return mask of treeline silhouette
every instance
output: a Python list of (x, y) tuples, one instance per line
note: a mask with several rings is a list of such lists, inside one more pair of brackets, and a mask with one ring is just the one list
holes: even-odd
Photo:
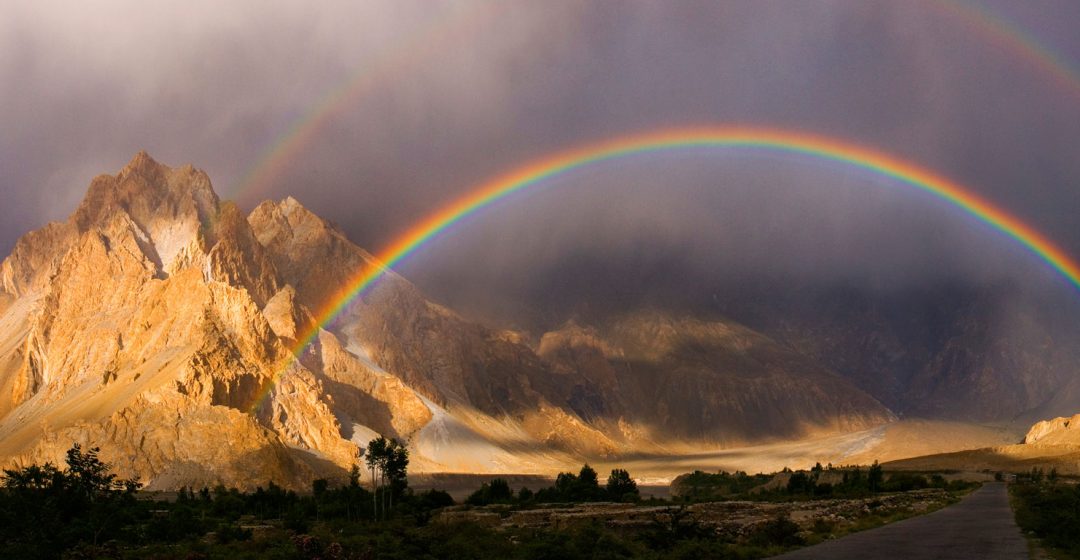
[(600, 486), (597, 472), (586, 463), (576, 475), (570, 472), (559, 473), (554, 485), (534, 492), (524, 487), (515, 495), (506, 479), (497, 478), (482, 484), (480, 488), (466, 499), (466, 504), (473, 505), (506, 504), (525, 505), (536, 503), (599, 502), (603, 501), (626, 502), (637, 502), (640, 498), (640, 493), (636, 483), (625, 469), (613, 469), (604, 486)]
[(52, 558), (77, 543), (87, 543), (91, 545), (128, 536), (126, 532), (138, 516), (135, 495), (139, 483), (118, 479), (98, 457), (98, 447), (83, 451), (77, 443), (66, 453), (66, 468), (61, 469), (50, 463), (4, 471), (3, 491), (0, 495), (0, 530), (4, 535), (0, 558)]
[(249, 493), (222, 486), (201, 489), (181, 488), (172, 502), (137, 499), (138, 482), (118, 479), (99, 457), (98, 447), (85, 451), (77, 443), (67, 452), (65, 469), (49, 463), (5, 470), (0, 485), (0, 558), (122, 558), (120, 550), (149, 545), (172, 544), (202, 539), (219, 546), (251, 540), (263, 520), (276, 520), (289, 534), (306, 534), (314, 524), (326, 521), (356, 522), (384, 520), (393, 516), (409, 518), (415, 524), (425, 524), (433, 511), (455, 503), (448, 493), (436, 490), (414, 493), (407, 486), (408, 453), (396, 441), (379, 438), (367, 446), (366, 463), (373, 474), (374, 492), (361, 486), (359, 465), (354, 466), (347, 482), (335, 488), (325, 479), (313, 480), (309, 496), (282, 488), (272, 482)]
[[(139, 494), (137, 482), (118, 479), (100, 459), (97, 448), (86, 450), (75, 444), (67, 453), (65, 466), (33, 465), (4, 471), (0, 486), (0, 559), (123, 559), (148, 558), (196, 560), (207, 558), (362, 560), (421, 558), (443, 559), (496, 558), (520, 559), (721, 558), (761, 558), (805, 542), (798, 525), (782, 515), (737, 534), (724, 533), (696, 518), (689, 507), (669, 502), (651, 514), (653, 519), (629, 531), (598, 519), (569, 527), (502, 527), (489, 522), (511, 509), (541, 507), (545, 504), (608, 501), (637, 502), (642, 496), (629, 472), (614, 468), (603, 482), (594, 468), (586, 464), (576, 473), (562, 472), (551, 487), (513, 492), (506, 480), (496, 477), (470, 496), (464, 508), (481, 508), (476, 518), (437, 515), (443, 509), (456, 504), (450, 495), (437, 489), (418, 493), (407, 485), (408, 452), (399, 443), (379, 438), (368, 445), (347, 479), (336, 483), (323, 479), (311, 481), (310, 493), (298, 493), (271, 483), (246, 492), (224, 486), (180, 489), (175, 495)], [(763, 475), (694, 473), (690, 478), (741, 492), (770, 477)], [(810, 492), (820, 493), (822, 468), (801, 475), (792, 472), (786, 487), (768, 491), (790, 497)], [(846, 485), (868, 489), (874, 475), (851, 472)], [(361, 480), (362, 462), (371, 479)]]

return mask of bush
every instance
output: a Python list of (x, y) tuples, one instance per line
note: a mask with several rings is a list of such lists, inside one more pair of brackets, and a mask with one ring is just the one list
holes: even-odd
[(837, 524), (835, 521), (831, 521), (821, 517), (816, 517), (813, 522), (812, 526), (812, 530), (814, 533), (826, 535), (831, 533), (835, 529)]
[(749, 475), (741, 470), (730, 474), (724, 470), (714, 474), (700, 471), (695, 471), (677, 478), (675, 484), (684, 498), (691, 501), (723, 499), (732, 496), (748, 494), (752, 489), (768, 482), (773, 477), (763, 474)]
[(246, 529), (234, 524), (227, 523), (219, 525), (215, 533), (217, 542), (223, 544), (239, 541), (246, 541), (251, 539), (252, 533), (251, 529)]
[(918, 489), (924, 489), (930, 487), (930, 482), (922, 475), (901, 472), (893, 474), (883, 485), (882, 489), (887, 492), (905, 492)]
[(440, 490), (432, 489), (419, 494), (415, 497), (418, 507), (425, 510), (433, 510), (454, 505), (455, 501), (447, 492)]
[(295, 509), (285, 516), (283, 525), (285, 529), (298, 534), (306, 534), (310, 529), (309, 523), (301, 511)]
[(530, 501), (534, 498), (534, 494), (529, 488), (523, 487), (519, 490), (518, 497), (518, 501), (521, 503), (525, 503)]
[(1033, 532), (1047, 545), (1064, 551), (1071, 557), (1080, 557), (1080, 487), (1074, 485), (1024, 483), (1011, 486), (1011, 490), (1016, 502), (1016, 521), (1024, 530)]
[(749, 541), (754, 545), (766, 547), (773, 545), (786, 547), (800, 545), (805, 541), (798, 535), (800, 527), (785, 515), (780, 515), (757, 528), (750, 536)]

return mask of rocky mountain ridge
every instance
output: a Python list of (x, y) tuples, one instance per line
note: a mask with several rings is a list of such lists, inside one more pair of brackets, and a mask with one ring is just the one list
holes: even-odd
[(118, 174), (95, 177), (82, 203), (68, 219), (26, 234), (0, 266), (0, 462), (58, 461), (71, 442), (102, 446), (102, 456), (121, 472), (157, 488), (220, 483), (249, 487), (268, 481), (304, 488), (313, 476), (341, 476), (355, 459), (356, 447), (378, 432), (410, 443), (416, 470), (472, 472), (546, 472), (583, 459), (644, 452), (660, 453), (871, 427), (894, 418), (882, 404), (840, 377), (761, 334), (731, 322), (706, 322), (662, 314), (640, 315), (597, 327), (570, 325), (544, 336), (535, 350), (522, 334), (488, 329), (430, 301), (407, 280), (390, 272), (353, 303), (295, 361), (291, 352), (298, 339), (314, 325), (314, 312), (374, 258), (294, 199), (262, 203), (247, 217), (232, 203), (219, 200), (206, 174), (190, 166), (169, 168), (140, 151)]

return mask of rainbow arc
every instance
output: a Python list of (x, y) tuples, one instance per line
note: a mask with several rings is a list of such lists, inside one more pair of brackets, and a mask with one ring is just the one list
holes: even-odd
[[(406, 231), (375, 257), (377, 261), (358, 272), (315, 313), (316, 324), (301, 336), (292, 350), (294, 357), (300, 356), (321, 330), (389, 270), (429, 241), (467, 217), (497, 201), (529, 188), (538, 188), (548, 180), (597, 163), (630, 158), (644, 154), (703, 148), (722, 150), (734, 148), (760, 150), (833, 162), (865, 170), (945, 202), (963, 213), (974, 217), (1010, 238), (1055, 270), (1074, 287), (1080, 289), (1080, 264), (1042, 234), (1015, 216), (954, 181), (915, 164), (873, 149), (838, 139), (791, 130), (743, 126), (721, 126), (666, 129), (619, 137), (578, 147), (534, 160), (477, 186)], [(265, 392), (253, 406), (258, 407), (265, 396)]]

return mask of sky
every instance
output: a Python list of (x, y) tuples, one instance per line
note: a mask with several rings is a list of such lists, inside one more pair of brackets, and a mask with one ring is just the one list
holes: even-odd
[[(192, 164), (207, 171), (219, 195), (247, 207), (289, 195), (342, 227), (355, 242), (375, 253), (414, 223), (492, 176), (570, 146), (658, 128), (692, 125), (751, 124), (812, 132), (875, 148), (951, 178), (1012, 212), (1080, 259), (1080, 4), (1072, 0), (996, 1), (911, 0), (906, 2), (855, 0), (440, 2), (407, 0), (315, 3), (251, 1), (127, 2), (0, 2), (0, 253), (7, 254), (20, 234), (70, 214), (97, 173), (114, 173), (141, 148), (166, 165)], [(735, 286), (767, 281), (778, 286), (848, 284), (885, 292), (949, 282), (1019, 283), (1057, 297), (1077, 295), (1028, 252), (952, 207), (864, 171), (774, 153), (691, 151), (633, 158), (576, 172), (483, 210), (415, 253), (399, 270), (436, 299), (481, 318), (512, 324), (538, 317), (551, 322), (580, 305), (622, 305), (668, 298), (698, 301)], [(260, 163), (299, 126), (307, 139), (277, 159), (271, 174)], [(989, 29), (977, 14), (989, 14), (1012, 35)], [(1057, 68), (1031, 48), (1055, 56)]]

